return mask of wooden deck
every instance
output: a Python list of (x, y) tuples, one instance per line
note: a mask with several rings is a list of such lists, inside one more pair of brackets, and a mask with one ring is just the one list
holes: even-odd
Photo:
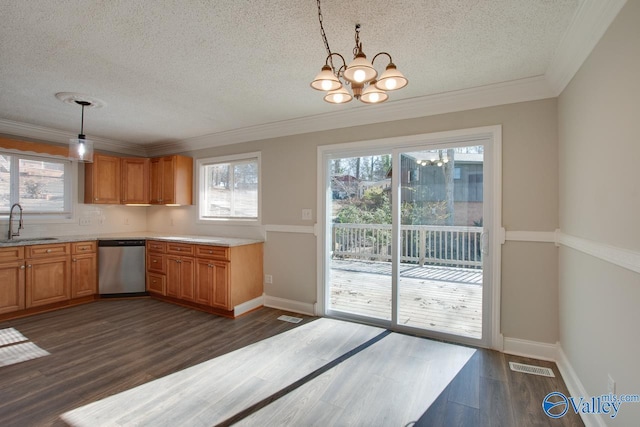
[[(467, 337), (481, 338), (482, 316), (482, 270), (474, 269), (433, 266), (422, 267), (412, 264), (401, 264), (400, 269), (400, 299), (399, 324)], [(391, 320), (391, 263), (381, 262), (346, 260), (331, 260), (331, 309), (344, 312), (386, 320)]]

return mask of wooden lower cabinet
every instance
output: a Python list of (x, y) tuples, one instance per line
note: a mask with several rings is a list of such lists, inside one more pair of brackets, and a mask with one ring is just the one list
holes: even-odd
[(195, 297), (195, 259), (190, 257), (184, 257), (172, 255), (167, 255), (166, 260), (166, 295), (188, 301), (194, 301)]
[(16, 261), (0, 263), (0, 314), (12, 312), (25, 309), (25, 265), (24, 260), (18, 260)]
[(26, 293), (26, 300), (25, 307), (27, 308), (50, 304), (63, 301), (70, 299), (70, 278), (71, 272), (70, 263), (70, 259), (67, 255), (66, 257), (54, 258), (33, 259), (27, 260), (25, 285)]
[(228, 275), (229, 273), (228, 262), (202, 259), (197, 259), (197, 272), (195, 294), (195, 302), (226, 310), (234, 309), (231, 305)]
[(259, 243), (230, 247), (203, 245), (194, 245), (185, 243), (156, 241), (150, 240), (147, 244), (147, 290), (152, 294), (169, 297), (174, 302), (180, 302), (208, 311), (230, 317), (234, 317), (234, 310), (237, 306), (262, 296), (263, 292), (262, 278), (263, 244)]
[(97, 256), (94, 252), (89, 254), (77, 255), (72, 255), (71, 272), (71, 298), (93, 295), (97, 293)]

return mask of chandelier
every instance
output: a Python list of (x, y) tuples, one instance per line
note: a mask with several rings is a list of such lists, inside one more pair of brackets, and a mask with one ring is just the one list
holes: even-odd
[[(370, 104), (385, 102), (389, 96), (386, 92), (403, 88), (408, 84), (408, 80), (397, 69), (392, 60), (391, 55), (386, 52), (381, 52), (375, 55), (370, 63), (362, 49), (362, 44), (359, 38), (360, 24), (355, 25), (355, 46), (353, 51), (354, 59), (348, 66), (344, 57), (338, 53), (332, 52), (329, 46), (323, 24), (323, 17), (321, 11), (320, 0), (317, 0), (319, 20), (322, 38), (328, 55), (320, 72), (311, 83), (311, 87), (317, 90), (328, 92), (323, 99), (327, 102), (337, 104), (345, 103), (351, 101), (354, 97), (362, 102)], [(387, 56), (389, 61), (384, 72), (378, 77), (378, 73), (373, 65), (379, 56)], [(334, 58), (342, 63), (334, 64)], [(351, 92), (347, 90), (346, 86), (351, 86)]]

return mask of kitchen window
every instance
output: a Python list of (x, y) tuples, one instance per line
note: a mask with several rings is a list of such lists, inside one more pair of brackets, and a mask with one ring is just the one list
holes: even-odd
[(202, 159), (197, 161), (199, 177), (199, 220), (247, 221), (258, 222), (260, 218), (260, 153), (250, 153), (241, 155)]
[(41, 157), (5, 152), (0, 152), (0, 215), (8, 215), (11, 207), (15, 203), (19, 203), (24, 210), (24, 216), (36, 215), (40, 218), (59, 219), (67, 219), (72, 217), (72, 176), (71, 162), (64, 159)]

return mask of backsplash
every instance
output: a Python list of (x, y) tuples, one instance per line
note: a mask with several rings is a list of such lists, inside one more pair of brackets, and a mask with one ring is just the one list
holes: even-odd
[[(147, 212), (145, 207), (138, 207), (114, 205), (100, 205), (78, 204), (74, 222), (58, 223), (38, 222), (37, 218), (24, 217), (24, 227), (20, 232), (20, 238), (34, 238), (54, 236), (90, 235), (111, 233), (147, 231)], [(9, 223), (3, 222), (1, 229), (2, 236), (6, 235)]]

